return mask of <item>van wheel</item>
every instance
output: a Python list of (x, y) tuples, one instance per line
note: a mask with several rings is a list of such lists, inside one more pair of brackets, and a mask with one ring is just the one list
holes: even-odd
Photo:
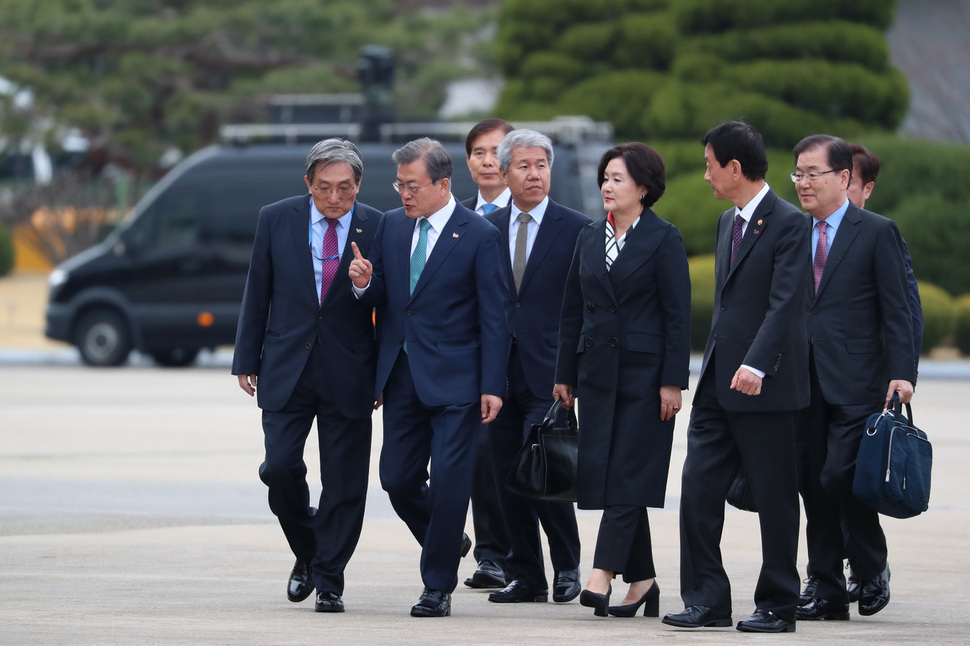
[(117, 313), (111, 310), (100, 309), (83, 314), (76, 327), (75, 343), (79, 350), (84, 363), (91, 366), (118, 366), (126, 360), (132, 347), (130, 333), (126, 321)]
[(200, 350), (196, 348), (187, 349), (185, 348), (174, 348), (172, 349), (160, 350), (152, 352), (151, 355), (158, 365), (166, 367), (184, 367), (193, 363), (197, 357)]

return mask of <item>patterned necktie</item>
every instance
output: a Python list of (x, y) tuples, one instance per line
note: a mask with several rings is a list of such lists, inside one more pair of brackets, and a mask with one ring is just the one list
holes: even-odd
[(619, 252), (619, 245), (615, 235), (612, 215), (610, 212), (607, 217), (606, 228), (606, 240), (605, 257), (607, 270), (609, 271)]
[(516, 235), (515, 244), (515, 253), (512, 266), (514, 283), (516, 292), (519, 290), (525, 270), (527, 259), (528, 224), (532, 218), (529, 213), (521, 212), (518, 216), (519, 224)]
[(819, 232), (819, 235), (813, 262), (814, 286), (816, 295), (818, 290), (819, 284), (823, 273), (827, 258), (827, 222), (821, 221), (816, 224)]
[(322, 249), (321, 274), (321, 290), (319, 300), (322, 303), (337, 272), (340, 261), (339, 257), (337, 236), (335, 228), (339, 221), (336, 219), (326, 219), (328, 228), (323, 238)]
[(428, 235), (428, 230), (430, 227), (430, 223), (426, 218), (422, 218), (419, 223), (420, 232), (417, 244), (410, 260), (410, 293), (412, 294), (426, 263)]
[(482, 207), (483, 214), (487, 215), (498, 208), (498, 206), (494, 204), (488, 203), (484, 203)]
[(733, 238), (731, 260), (731, 264), (733, 265), (735, 257), (742, 241), (743, 233), (744, 218), (739, 213), (736, 214), (733, 232)]

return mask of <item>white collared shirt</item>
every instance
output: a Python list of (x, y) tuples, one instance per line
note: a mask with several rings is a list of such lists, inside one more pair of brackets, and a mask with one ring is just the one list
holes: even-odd
[[(456, 206), (456, 201), (453, 195), (449, 195), (449, 201), (444, 207), (427, 217), (431, 226), (428, 230), (426, 252), (426, 259), (429, 257), (440, 234), (447, 224)], [(420, 232), (420, 222), (421, 218), (416, 218), (414, 224), (409, 256), (412, 255), (418, 243)]]
[(510, 203), (511, 199), (511, 193), (508, 187), (496, 198), (490, 202), (489, 202), (483, 198), (481, 191), (478, 192), (476, 206), (473, 210), (480, 215), (485, 215), (483, 208), (484, 205), (490, 203), (494, 205), (498, 208), (502, 208)]
[[(538, 205), (528, 212), (532, 218), (528, 223), (526, 258), (530, 256), (537, 234), (549, 202), (547, 195)], [(511, 204), (511, 209), (509, 225), (509, 245), (510, 257), (514, 263), (515, 253), (515, 245), (519, 227), (521, 224), (518, 218), (519, 214), (523, 212), (513, 201)]]

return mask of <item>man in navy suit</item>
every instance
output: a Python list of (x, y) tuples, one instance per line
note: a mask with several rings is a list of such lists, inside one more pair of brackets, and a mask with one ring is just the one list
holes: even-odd
[(799, 525), (799, 513), (795, 455), (796, 412), (808, 405), (807, 339), (805, 335), (804, 314), (809, 259), (803, 213), (777, 196), (765, 181), (768, 164), (762, 137), (752, 126), (739, 122), (725, 122), (711, 129), (702, 140), (707, 168), (705, 176), (717, 198), (732, 200), (735, 205), (720, 215), (717, 223), (714, 314), (692, 406), (682, 478), (681, 515), (681, 595), (687, 609), (665, 616), (663, 623), (688, 628), (731, 626), (732, 603), (730, 583), (721, 559), (720, 546), (727, 492), (740, 467), (746, 470), (759, 515), (763, 565), (754, 594), (756, 609), (751, 617), (736, 624), (744, 632), (794, 632), (799, 585), (796, 559)]
[(375, 396), (383, 395), (384, 436), (380, 467), (381, 482), (394, 508), (422, 547), (421, 572), (425, 589), (411, 611), (412, 616), (438, 617), (451, 615), (451, 592), (456, 588), (459, 559), (470, 546), (463, 541), (463, 529), (470, 496), (479, 425), (493, 421), (503, 405), (509, 341), (507, 322), (508, 295), (504, 282), (500, 234), (494, 226), (456, 202), (450, 191), (453, 160), (441, 143), (425, 137), (406, 144), (392, 155), (398, 167), (395, 185), (404, 206), (384, 214), (368, 258), (357, 250), (349, 272), (360, 301), (378, 307), (379, 349)]
[[(315, 609), (320, 612), (343, 612), (344, 569), (355, 549), (362, 526), (368, 477), (376, 354), (372, 307), (355, 299), (348, 275), (350, 258), (348, 242), (367, 254), (382, 213), (356, 201), (364, 169), (358, 148), (348, 141), (329, 139), (316, 144), (307, 155), (305, 180), (310, 194), (292, 197), (264, 207), (260, 212), (250, 267), (240, 312), (232, 368), (241, 388), (251, 396), (258, 392), (265, 440), (265, 458), (259, 476), (269, 489), (269, 503), (297, 559), (288, 584), (288, 599), (298, 603), (317, 590)], [(303, 453), (314, 417), (317, 422), (322, 490), (317, 509), (310, 507)]]
[(553, 150), (551, 139), (535, 130), (511, 130), (498, 146), (499, 168), (512, 193), (512, 204), (484, 216), (497, 227), (502, 236), (504, 280), (510, 295), (509, 332), (511, 339), (507, 395), (497, 419), (489, 425), (489, 444), (501, 508), (511, 545), (507, 569), (513, 579), (508, 586), (489, 595), (489, 602), (546, 602), (549, 588), (545, 575), (539, 531), (541, 521), (549, 543), (554, 572), (553, 601), (570, 602), (581, 590), (579, 575), (580, 542), (573, 503), (531, 500), (507, 490), (504, 486), (516, 455), (533, 424), (539, 424), (551, 406), (558, 342), (558, 317), (562, 307), (563, 291), (577, 237), (590, 218), (549, 199)]
[[(475, 537), (474, 556), (478, 565), (476, 571), (463, 582), (470, 588), (501, 588), (507, 584), (506, 563), (509, 550), (509, 540), (498, 498), (498, 488), (504, 485), (496, 482), (493, 470), (487, 425), (482, 425), (479, 435), (476, 464), (471, 496), (472, 517)], [(514, 128), (503, 119), (491, 118), (480, 122), (471, 128), (465, 140), (466, 162), (472, 178), (479, 190), (477, 196), (462, 200), (461, 204), (482, 216), (507, 205), (512, 197), (499, 166), (497, 151), (499, 143)]]
[(916, 370), (911, 313), (908, 305), (905, 267), (900, 232), (894, 221), (854, 206), (847, 196), (853, 162), (851, 148), (841, 138), (814, 134), (800, 141), (794, 149), (796, 166), (793, 176), (803, 208), (810, 214), (804, 226), (812, 234), (813, 279), (807, 293), (811, 402), (799, 421), (799, 484), (807, 520), (807, 545), (815, 586), (813, 599), (798, 609), (798, 619), (849, 619), (849, 599), (843, 572), (843, 523), (848, 534), (853, 570), (859, 577), (859, 614), (872, 615), (884, 608), (890, 599), (886, 540), (877, 512), (855, 499), (852, 492), (856, 457), (867, 417), (885, 407), (895, 393), (904, 404), (912, 399)]

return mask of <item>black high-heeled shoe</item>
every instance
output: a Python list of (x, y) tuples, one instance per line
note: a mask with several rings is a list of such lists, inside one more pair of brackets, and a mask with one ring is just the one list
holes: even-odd
[(609, 614), (618, 617), (634, 617), (642, 604), (644, 607), (643, 616), (648, 617), (659, 617), (659, 596), (660, 590), (656, 581), (654, 581), (651, 586), (643, 595), (638, 602), (632, 604), (609, 606), (608, 610)]
[(612, 591), (612, 586), (610, 585), (606, 594), (598, 594), (586, 589), (582, 590), (579, 599), (580, 604), (594, 609), (594, 615), (604, 617), (608, 616), (609, 599)]

